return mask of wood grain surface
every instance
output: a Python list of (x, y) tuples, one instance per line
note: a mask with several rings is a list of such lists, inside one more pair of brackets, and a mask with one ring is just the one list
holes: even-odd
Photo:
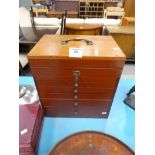
[(65, 27), (64, 34), (69, 35), (67, 34), (72, 35), (70, 34), (75, 35), (101, 35), (102, 33), (103, 25), (101, 24), (89, 24), (83, 23), (77, 24), (73, 23), (69, 23), (65, 25)]
[[(41, 39), (34, 47), (30, 52), (28, 55), (29, 59), (36, 58), (40, 58), (44, 59), (45, 58), (54, 59), (58, 58), (63, 59), (61, 58), (67, 59), (71, 59), (69, 56), (69, 48), (71, 47), (82, 48), (83, 50), (82, 59), (91, 59), (89, 58), (96, 59), (106, 59), (111, 60), (109, 59), (116, 60), (125, 60), (125, 56), (121, 49), (119, 48), (117, 44), (111, 36), (105, 36), (77, 35), (44, 35)], [(92, 40), (94, 44), (92, 45), (88, 45), (83, 41), (72, 41), (63, 46), (61, 43), (61, 41), (65, 39), (76, 39), (74, 38), (88, 39)]]
[(49, 155), (134, 155), (134, 152), (126, 145), (119, 140), (114, 137), (100, 132), (90, 131), (83, 131), (85, 132), (80, 132), (67, 137), (58, 143), (48, 154)]
[[(53, 36), (45, 35), (30, 52), (28, 55), (30, 65), (35, 82), (42, 105), (45, 111), (45, 116), (60, 117), (82, 117), (107, 118), (109, 114), (112, 103), (116, 90), (122, 71), (125, 60), (125, 56), (114, 40), (111, 36), (104, 37), (100, 36), (66, 36), (68, 35), (60, 36)], [(69, 47), (83, 47), (83, 54), (82, 58), (77, 58), (69, 57), (68, 53)], [(91, 39), (94, 44), (92, 45), (88, 45), (83, 41), (72, 41), (65, 45), (61, 45), (61, 41), (64, 39), (68, 39), (71, 38), (76, 38)]]

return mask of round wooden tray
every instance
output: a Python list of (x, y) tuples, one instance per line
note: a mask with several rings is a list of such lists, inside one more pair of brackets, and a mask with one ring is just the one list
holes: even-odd
[(80, 132), (67, 137), (61, 141), (50, 151), (48, 155), (134, 155), (134, 152), (127, 146), (123, 143), (117, 139), (111, 136), (100, 132), (90, 131), (83, 131), (85, 132)]

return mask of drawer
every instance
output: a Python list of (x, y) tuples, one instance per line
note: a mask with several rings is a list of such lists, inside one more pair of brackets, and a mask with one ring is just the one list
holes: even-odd
[[(42, 87), (38, 85), (38, 89), (40, 97), (41, 97), (45, 95), (45, 93), (49, 95), (52, 94), (59, 94), (57, 93), (64, 94), (70, 94), (70, 98), (71, 98), (75, 95), (74, 94), (80, 95), (84, 94), (82, 95), (89, 94), (97, 94), (101, 95), (106, 96), (106, 95), (111, 98), (113, 96), (114, 92), (115, 89), (111, 89), (97, 88), (96, 87), (92, 88), (83, 87), (79, 89), (75, 89), (72, 87), (52, 87), (44, 86)], [(48, 98), (50, 98), (47, 95), (45, 96)]]
[[(118, 81), (118, 79), (116, 78), (104, 78), (104, 76), (101, 80), (99, 79), (94, 80), (96, 79), (91, 80), (93, 79), (89, 79), (89, 81), (87, 80), (82, 79), (78, 81), (78, 86), (77, 86), (79, 89), (83, 87), (92, 88), (96, 87), (99, 88), (113, 88), (117, 85)], [(72, 80), (60, 80), (54, 79), (56, 80), (39, 80), (35, 81), (39, 84), (40, 87), (49, 86), (51, 87), (52, 90), (52, 87), (72, 87), (72, 86), (74, 87), (75, 86), (75, 82)]]
[(103, 80), (105, 78), (116, 78), (120, 77), (122, 71), (118, 69), (107, 69), (95, 68), (97, 69), (89, 68), (60, 68), (62, 69), (54, 68), (31, 68), (32, 70), (33, 75), (36, 79), (37, 80), (56, 80), (54, 79), (61, 80), (75, 80), (74, 72), (78, 71), (81, 74), (77, 77), (79, 78), (79, 82), (84, 81), (92, 81)]
[(80, 99), (76, 100), (72, 99), (51, 99), (49, 98), (47, 99), (43, 98), (45, 99), (40, 99), (43, 106), (44, 107), (52, 106), (53, 107), (60, 107), (69, 106), (73, 106), (75, 105), (76, 107), (75, 102), (79, 103), (78, 104), (78, 106), (82, 106), (84, 105), (90, 107), (94, 107), (102, 105), (106, 106), (110, 104), (108, 103), (111, 103), (111, 100), (99, 99), (101, 100), (97, 99), (99, 100), (95, 99), (94, 100), (88, 99)]
[(34, 59), (30, 59), (29, 57), (29, 61), (31, 68), (34, 67), (49, 67), (60, 68), (60, 66), (71, 67), (83, 67), (81, 68), (89, 67), (96, 68), (98, 66), (100, 68), (115, 68), (122, 69), (124, 65), (125, 61), (126, 60), (108, 60), (104, 59), (106, 60), (100, 59), (94, 60), (94, 58), (92, 59), (81, 59), (83, 60), (75, 58), (69, 59), (38, 59), (40, 58)]
[(107, 111), (108, 109), (104, 107), (102, 108), (97, 109), (91, 108), (81, 109), (75, 110), (77, 109), (72, 109), (69, 107), (68, 106), (65, 110), (64, 108), (60, 109), (51, 107), (46, 107), (44, 108), (45, 112), (45, 116), (50, 117), (69, 117), (74, 118), (72, 117), (77, 118), (75, 117), (82, 118), (107, 118), (109, 114), (109, 111)]
[[(94, 93), (90, 94), (82, 93), (77, 94), (77, 99), (112, 99), (114, 94), (114, 92), (110, 91), (112, 92), (107, 91), (109, 92), (101, 93), (101, 92), (93, 94)], [(46, 98), (49, 99), (47, 98), (56, 99), (73, 99), (75, 98), (75, 94), (73, 93), (53, 93), (39, 92), (39, 97), (42, 99)]]
[(79, 104), (79, 105), (76, 106), (69, 103), (71, 102), (68, 102), (68, 104), (65, 104), (63, 100), (61, 104), (57, 104), (50, 106), (44, 106), (45, 114), (46, 116), (63, 117), (92, 117), (97, 118), (95, 117), (103, 118), (108, 116), (110, 108), (109, 110), (109, 108), (111, 103), (110, 101), (106, 101), (94, 100), (96, 101), (88, 100), (81, 100)]

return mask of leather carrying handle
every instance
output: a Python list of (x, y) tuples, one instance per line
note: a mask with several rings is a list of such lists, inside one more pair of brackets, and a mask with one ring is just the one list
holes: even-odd
[(87, 45), (93, 45), (93, 42), (91, 40), (79, 38), (74, 38), (76, 39), (66, 39), (61, 41), (61, 44), (64, 45), (68, 43), (70, 41), (85, 41)]

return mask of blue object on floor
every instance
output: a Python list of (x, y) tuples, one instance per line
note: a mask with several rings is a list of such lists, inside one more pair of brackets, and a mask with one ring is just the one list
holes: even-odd
[[(44, 119), (42, 131), (40, 139), (38, 151), (37, 155), (47, 155), (48, 152), (61, 140), (67, 136), (68, 136), (76, 132), (87, 130), (93, 130), (103, 132), (113, 136), (117, 138), (123, 142), (127, 145), (133, 150), (135, 149), (135, 111), (122, 102), (126, 96), (126, 94), (131, 88), (135, 83), (135, 80), (121, 79), (120, 80), (115, 96), (111, 109), (108, 119), (88, 118), (56, 118), (44, 117)], [(22, 84), (29, 84), (34, 85), (34, 81), (32, 77), (20, 77), (19, 79), (19, 83)]]

